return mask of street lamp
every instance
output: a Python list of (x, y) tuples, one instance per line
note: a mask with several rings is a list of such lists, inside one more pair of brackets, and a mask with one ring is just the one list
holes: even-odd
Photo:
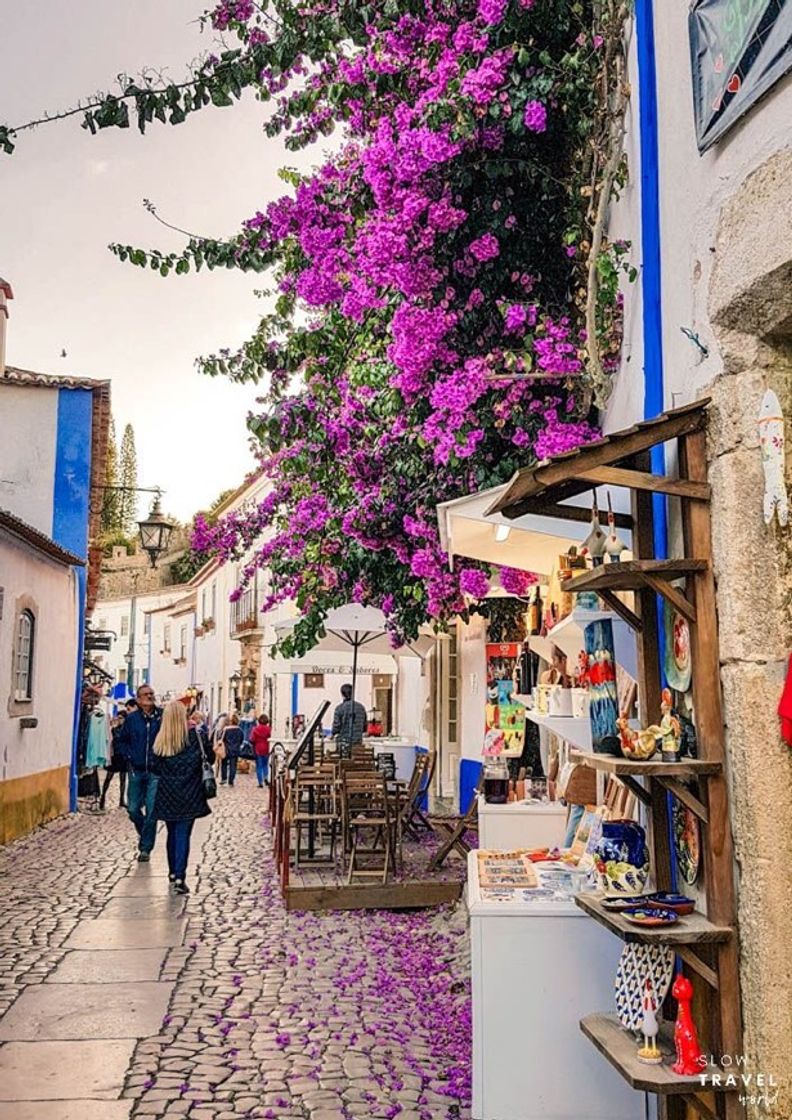
[(151, 566), (155, 568), (159, 556), (166, 552), (174, 526), (174, 522), (162, 514), (160, 503), (160, 495), (158, 492), (147, 519), (138, 522), (140, 539), (143, 550), (148, 554)]
[(236, 671), (230, 675), (229, 680), (233, 696), (234, 707), (238, 709), (239, 705), (238, 691), (241, 680), (240, 672)]

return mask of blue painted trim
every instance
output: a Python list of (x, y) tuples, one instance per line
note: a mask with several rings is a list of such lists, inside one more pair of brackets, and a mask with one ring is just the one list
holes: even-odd
[[(62, 389), (58, 391), (55, 467), (53, 486), (53, 514), (51, 536), (59, 544), (87, 561), (90, 497), (93, 403), (93, 393), (89, 389)], [(77, 604), (76, 667), (70, 775), (69, 806), (71, 812), (77, 812), (77, 767), (85, 619), (86, 615), (87, 574), (86, 568), (76, 568)]]
[[(641, 188), (642, 314), (644, 355), (644, 418), (650, 419), (663, 412), (665, 405), (663, 346), (661, 229), (660, 210), (660, 174), (657, 84), (653, 0), (636, 0), (636, 39), (638, 63)], [(668, 520), (667, 501), (664, 495), (653, 495), (654, 546), (657, 559), (668, 556)], [(665, 662), (665, 639), (662, 601), (657, 597), (658, 632), (661, 673)], [(650, 449), (652, 473), (665, 474), (665, 460), (663, 444)], [(667, 794), (673, 890), (677, 888), (677, 871), (671, 819), (671, 795)]]
[(55, 468), (53, 487), (53, 511), (52, 538), (60, 545), (86, 560), (88, 555), (88, 528), (90, 507), (91, 445), (93, 394), (91, 390), (71, 389), (59, 389), (58, 405)]
[(299, 713), (299, 674), (293, 672), (292, 676), (291, 687), (291, 712), (292, 718)]
[(76, 642), (77, 652), (75, 672), (75, 686), (73, 712), (72, 743), (69, 782), (69, 811), (74, 814), (78, 808), (78, 752), (83, 672), (84, 637), (86, 606), (87, 573), (84, 567), (75, 567), (71, 569), (75, 574), (75, 593), (77, 597), (77, 627)]

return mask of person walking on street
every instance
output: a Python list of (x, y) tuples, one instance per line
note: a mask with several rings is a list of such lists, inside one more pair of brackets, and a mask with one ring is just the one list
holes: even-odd
[(234, 711), (230, 716), (227, 723), (220, 734), (219, 743), (224, 753), (221, 757), (221, 784), (227, 784), (232, 788), (235, 781), (238, 761), (244, 741), (244, 734), (239, 725), (239, 715)]
[(157, 783), (157, 778), (152, 768), (153, 744), (159, 732), (162, 718), (162, 709), (156, 706), (153, 688), (147, 684), (141, 684), (136, 691), (137, 708), (126, 717), (118, 736), (118, 746), (128, 768), (127, 812), (137, 831), (139, 843), (138, 861), (148, 863), (156, 838), (155, 802)]
[(228, 722), (228, 712), (221, 712), (214, 723), (210, 735), (210, 740), (215, 760), (215, 776), (218, 780), (220, 776), (221, 761), (224, 750), (220, 745), (223, 730)]
[(135, 700), (129, 700), (124, 708), (120, 709), (111, 723), (111, 755), (105, 767), (105, 775), (100, 795), (99, 806), (100, 810), (104, 810), (109, 787), (113, 778), (117, 774), (119, 778), (120, 789), (119, 808), (124, 808), (126, 804), (125, 797), (127, 778), (127, 765), (118, 745), (119, 738), (126, 716), (137, 707)]
[(207, 802), (203, 778), (203, 762), (209, 760), (200, 732), (194, 727), (189, 727), (184, 705), (177, 699), (166, 706), (153, 748), (153, 768), (157, 778), (155, 805), (155, 816), (166, 823), (169, 880), (178, 894), (189, 893), (186, 877), (189, 856), (191, 835), (195, 819), (208, 815), (211, 811)]
[(352, 686), (344, 683), (341, 687), (342, 702), (335, 709), (331, 734), (339, 743), (342, 748), (347, 749), (362, 743), (363, 735), (367, 722), (367, 715), (366, 710), (362, 704), (352, 699)]
[(254, 750), (257, 780), (260, 789), (265, 784), (269, 785), (269, 762), (270, 744), (272, 731), (268, 715), (264, 714), (258, 716), (258, 720), (251, 733), (250, 738)]

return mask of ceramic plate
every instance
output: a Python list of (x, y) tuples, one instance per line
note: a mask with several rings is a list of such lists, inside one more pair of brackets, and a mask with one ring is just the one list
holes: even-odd
[(679, 692), (685, 692), (690, 688), (691, 680), (690, 636), (688, 621), (666, 600), (664, 606), (665, 651), (664, 662), (665, 673), (669, 687)]
[(675, 798), (673, 802), (672, 816), (675, 851), (679, 872), (684, 882), (690, 885), (694, 884), (698, 878), (701, 846), (699, 821), (690, 809)]
[(662, 1004), (670, 987), (673, 975), (675, 957), (672, 949), (663, 945), (626, 944), (621, 954), (614, 985), (615, 999), (618, 1016), (622, 1026), (637, 1033), (641, 1032), (643, 1021), (643, 995), (645, 978), (650, 978), (658, 1007)]
[(625, 919), (635, 925), (646, 927), (663, 927), (672, 925), (678, 921), (678, 914), (672, 910), (658, 907), (645, 906), (631, 908), (623, 912)]
[(650, 904), (652, 896), (646, 895), (633, 896), (619, 897), (614, 898), (610, 897), (606, 897), (601, 900), (601, 904), (603, 909), (610, 912), (620, 912), (625, 910)]
[(652, 905), (671, 910), (680, 915), (685, 915), (693, 912), (695, 908), (695, 901), (689, 897), (679, 894), (668, 892), (658, 892), (649, 896), (648, 902)]

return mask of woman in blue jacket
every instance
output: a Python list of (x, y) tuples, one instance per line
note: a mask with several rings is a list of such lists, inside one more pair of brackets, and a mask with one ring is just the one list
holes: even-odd
[(169, 879), (177, 893), (184, 894), (190, 892), (186, 880), (191, 835), (195, 819), (208, 815), (211, 811), (208, 805), (204, 788), (203, 769), (205, 754), (202, 738), (195, 728), (188, 728), (186, 711), (180, 700), (170, 701), (164, 710), (161, 727), (153, 746), (153, 769), (157, 776), (155, 816), (166, 823)]

